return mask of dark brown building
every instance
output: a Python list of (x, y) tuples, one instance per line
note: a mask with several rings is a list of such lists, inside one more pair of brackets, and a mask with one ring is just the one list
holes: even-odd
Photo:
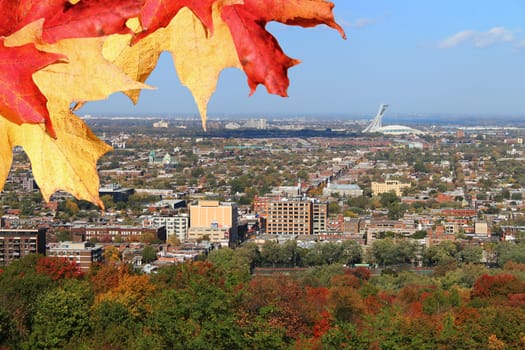
[(0, 229), (0, 266), (8, 266), (13, 260), (17, 260), (27, 255), (32, 254), (41, 254), (45, 255), (46, 247), (46, 242), (45, 235), (46, 229)]

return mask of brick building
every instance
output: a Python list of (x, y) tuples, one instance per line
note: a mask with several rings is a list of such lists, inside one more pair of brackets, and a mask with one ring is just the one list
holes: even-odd
[(327, 234), (327, 203), (305, 199), (294, 199), (292, 200), (282, 200), (272, 201), (268, 203), (266, 229), (266, 233), (271, 234), (312, 235)]
[(101, 245), (92, 245), (87, 242), (83, 242), (79, 243), (75, 242), (61, 242), (52, 246), (48, 249), (47, 256), (54, 257), (65, 258), (71, 261), (75, 261), (82, 272), (88, 272), (92, 264), (94, 263), (103, 261), (103, 249)]
[(0, 229), (0, 266), (8, 266), (13, 260), (17, 260), (27, 255), (32, 254), (41, 254), (45, 255), (46, 240), (45, 235), (46, 229)]

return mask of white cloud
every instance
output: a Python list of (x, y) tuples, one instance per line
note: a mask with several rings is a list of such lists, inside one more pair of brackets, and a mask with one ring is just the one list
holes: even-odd
[(511, 42), (515, 39), (513, 33), (503, 27), (495, 27), (485, 32), (469, 30), (459, 32), (443, 40), (438, 43), (438, 47), (443, 49), (452, 48), (464, 43), (470, 44), (478, 48), (483, 48), (504, 42)]
[(353, 21), (341, 20), (340, 18), (338, 22), (344, 27), (355, 29), (359, 29), (376, 23), (377, 21), (373, 19), (369, 18), (366, 18), (362, 17), (364, 18), (359, 18)]
[(362, 28), (375, 23), (375, 20), (374, 20), (370, 18), (360, 18), (356, 20), (347, 24), (348, 27), (353, 28)]

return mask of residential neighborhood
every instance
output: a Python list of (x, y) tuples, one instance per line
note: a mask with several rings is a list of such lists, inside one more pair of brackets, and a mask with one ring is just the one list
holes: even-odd
[[(101, 127), (102, 138), (115, 149), (99, 161), (100, 194), (105, 210), (58, 191), (47, 203), (43, 201), (23, 150), (16, 147), (13, 167), (1, 196), (1, 239), (7, 242), (10, 233), (23, 230), (45, 231), (45, 248), (38, 253), (53, 254), (60, 242), (83, 243), (80, 253), (98, 246), (102, 250), (118, 248), (121, 259), (125, 251), (133, 253), (129, 260), (140, 266), (144, 247), (153, 246), (157, 255), (146, 262), (160, 265), (181, 260), (165, 258), (174, 255), (192, 259), (209, 249), (220, 247), (237, 247), (249, 242), (255, 242), (262, 247), (266, 241), (276, 240), (281, 243), (291, 240), (307, 246), (317, 242), (353, 241), (361, 247), (363, 254), (360, 261), (378, 267), (382, 261), (372, 248), (377, 240), (388, 239), (395, 243), (410, 242), (412, 251), (404, 261), (416, 268), (428, 264), (424, 257), (426, 251), (442, 242), (454, 242), (465, 249), (474, 249), (479, 253), (471, 257), (476, 263), (497, 264), (495, 246), (503, 242), (512, 243), (521, 241), (525, 232), (525, 220), (523, 202), (525, 181), (524, 130), (519, 128), (493, 127), (425, 127), (425, 133), (400, 135), (359, 134), (359, 124), (348, 124), (344, 130), (332, 131), (333, 126), (320, 123), (305, 125), (299, 130), (329, 130), (324, 132), (289, 131), (286, 124), (254, 123), (255, 129), (247, 122), (246, 134), (257, 129), (260, 136), (250, 138), (221, 136), (221, 131), (230, 132), (231, 122), (211, 124), (217, 129), (208, 136), (193, 136), (186, 130), (162, 121), (162, 129), (157, 122), (143, 133), (134, 125), (120, 125), (118, 133), (109, 127)], [(0, 265), (5, 265), (25, 253), (0, 250)], [(272, 137), (272, 128), (286, 131), (286, 137)], [(186, 247), (196, 244), (203, 247), (188, 255)], [(93, 253), (92, 262), (101, 260), (100, 254)]]

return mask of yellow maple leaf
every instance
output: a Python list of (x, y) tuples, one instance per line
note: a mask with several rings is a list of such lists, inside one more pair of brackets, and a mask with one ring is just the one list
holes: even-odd
[[(27, 124), (17, 125), (4, 118), (0, 118), (0, 129), (5, 136), (0, 143), (0, 154), (10, 157), (12, 146), (22, 146), (31, 161), (32, 172), (45, 200), (49, 201), (51, 195), (58, 190), (63, 190), (69, 192), (77, 198), (87, 200), (103, 208), (102, 202), (99, 198), (99, 182), (96, 167), (96, 162), (101, 156), (112, 148), (97, 138), (90, 130), (85, 123), (68, 110), (57, 110), (51, 109), (50, 112), (57, 136), (55, 140), (47, 134), (42, 124)], [(9, 169), (3, 161), (0, 166), (0, 175)]]
[[(220, 72), (227, 68), (242, 68), (228, 27), (221, 18), (220, 9), (224, 6), (241, 2), (234, 0), (216, 1), (213, 10), (214, 34), (209, 36), (199, 19), (187, 8), (181, 9), (166, 28), (160, 29), (149, 35), (131, 47), (127, 45), (132, 36), (127, 35), (113, 36), (105, 42), (104, 51), (104, 56), (122, 69), (133, 79), (144, 82), (154, 69), (156, 65), (161, 52), (166, 51), (171, 53), (178, 76), (182, 84), (191, 91), (200, 113), (203, 127), (206, 131), (207, 107), (210, 98), (215, 91)], [(130, 90), (125, 92), (136, 104), (141, 90)]]
[(55, 64), (35, 73), (33, 79), (48, 101), (47, 105), (57, 138), (54, 139), (47, 134), (43, 125), (17, 125), (8, 121), (4, 118), (0, 118), (0, 129), (3, 137), (0, 142), (0, 189), (2, 188), (9, 171), (12, 157), (12, 147), (17, 145), (23, 147), (30, 160), (34, 177), (39, 186), (45, 200), (48, 201), (53, 193), (58, 190), (63, 190), (73, 194), (76, 198), (87, 200), (103, 208), (103, 204), (99, 197), (99, 182), (96, 166), (98, 159), (111, 148), (92, 133), (85, 123), (69, 110), (69, 105), (74, 101), (105, 99), (114, 92), (136, 89), (149, 88), (144, 84), (133, 80), (117, 67), (103, 57), (102, 50), (106, 37), (92, 38), (66, 39), (51, 45), (41, 42), (42, 21), (35, 21), (6, 39), (6, 45), (17, 46), (33, 41), (40, 50), (49, 52), (60, 53), (68, 57), (68, 62)]
[[(7, 129), (0, 127), (0, 191), (4, 189), (5, 181), (6, 180), (10, 170), (12, 161), (12, 149), (13, 147), (9, 141), (7, 134)], [(4, 119), (2, 116), (0, 119), (0, 124)]]

